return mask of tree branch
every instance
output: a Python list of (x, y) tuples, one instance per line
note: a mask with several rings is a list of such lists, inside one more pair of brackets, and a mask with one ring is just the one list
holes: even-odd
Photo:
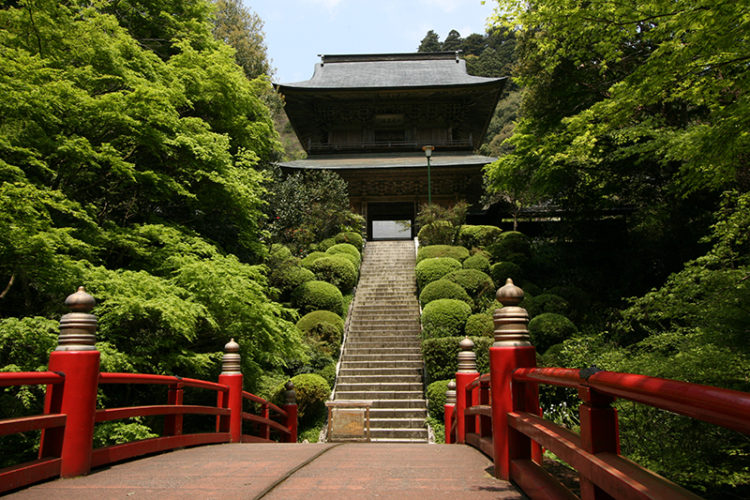
[(4, 290), (0, 293), (0, 299), (2, 299), (6, 296), (13, 284), (15, 280), (15, 276), (13, 273), (10, 278), (8, 283)]

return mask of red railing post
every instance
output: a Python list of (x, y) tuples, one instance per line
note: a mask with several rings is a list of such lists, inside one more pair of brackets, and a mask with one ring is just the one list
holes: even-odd
[(454, 413), (457, 398), (456, 383), (453, 379), (448, 384), (446, 392), (446, 400), (444, 406), (445, 444), (453, 444), (452, 428)]
[(59, 455), (61, 459), (61, 477), (79, 476), (90, 472), (99, 373), (100, 355), (95, 346), (97, 323), (96, 317), (90, 313), (95, 304), (95, 299), (80, 286), (77, 292), (67, 297), (64, 304), (72, 310), (61, 318), (57, 349), (50, 354), (49, 370), (65, 373), (65, 383), (62, 391), (48, 391), (45, 402), (46, 411), (66, 414), (66, 424), (62, 432), (43, 432), (40, 445), (39, 458)]
[(241, 371), (241, 360), (239, 352), (239, 344), (232, 339), (225, 346), (225, 352), (222, 359), (222, 371), (217, 382), (228, 387), (228, 392), (219, 393), (219, 406), (229, 409), (231, 413), (228, 417), (224, 416), (218, 418), (217, 427), (217, 432), (230, 432), (230, 442), (237, 443), (242, 442), (243, 378)]
[(296, 400), (296, 393), (294, 389), (294, 385), (290, 380), (285, 385), (286, 390), (285, 395), (285, 402), (284, 409), (287, 414), (286, 425), (290, 432), (288, 439), (288, 442), (293, 443), (297, 443), (298, 427), (298, 408)]
[[(585, 450), (594, 454), (604, 452), (619, 454), (620, 450), (618, 417), (616, 409), (611, 406), (615, 398), (601, 393), (591, 388), (587, 387), (578, 390), (579, 396), (583, 402), (579, 407), (581, 447)], [(580, 475), (581, 500), (610, 500), (612, 497), (585, 477)], [(581, 370), (581, 378), (586, 378), (598, 370), (594, 368)]]
[[(164, 436), (177, 435), (181, 435), (183, 427), (183, 415), (166, 415), (164, 422)], [(183, 404), (184, 392), (183, 386), (179, 383), (169, 386), (168, 393), (167, 404), (179, 406)]]
[[(469, 384), (479, 376), (476, 365), (476, 354), (473, 350), (475, 344), (467, 337), (460, 342), (459, 346), (461, 350), (458, 354), (458, 370), (455, 377), (456, 383), (456, 399), (455, 412), (457, 420), (456, 443), (465, 443), (466, 424), (465, 409), (478, 401), (471, 397), (466, 389)], [(475, 424), (470, 430), (474, 432), (476, 428)], [(476, 416), (468, 417), (475, 420)], [(471, 394), (477, 394), (475, 390)]]
[[(523, 291), (509, 278), (504, 286), (497, 291), (497, 300), (504, 306), (494, 312), (495, 341), (490, 350), (490, 360), (493, 444), (496, 477), (506, 480), (510, 479), (510, 462), (509, 431), (507, 413), (513, 410), (512, 385), (512, 372), (520, 367), (536, 367), (536, 349), (530, 344), (527, 326), (529, 318), (526, 310), (518, 306), (523, 298)], [(527, 411), (538, 413), (538, 400), (533, 409), (527, 407)], [(529, 399), (533, 399), (533, 394), (529, 394)]]

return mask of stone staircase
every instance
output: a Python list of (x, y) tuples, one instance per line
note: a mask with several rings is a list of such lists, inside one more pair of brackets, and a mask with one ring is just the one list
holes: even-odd
[(416, 295), (414, 243), (410, 241), (380, 241), (366, 243), (359, 283), (351, 315), (349, 333), (343, 351), (333, 400), (371, 400), (371, 434), (373, 442), (427, 442), (428, 436), (425, 424), (426, 404), (423, 394), (419, 307)]

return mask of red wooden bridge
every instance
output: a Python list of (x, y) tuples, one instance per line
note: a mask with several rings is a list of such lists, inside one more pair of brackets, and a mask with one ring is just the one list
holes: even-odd
[[(125, 497), (270, 498), (524, 498), (520, 491), (532, 499), (577, 498), (542, 466), (542, 447), (551, 451), (578, 471), (581, 499), (656, 499), (697, 498), (694, 494), (620, 456), (617, 411), (611, 406), (616, 398), (623, 398), (750, 434), (750, 394), (670, 380), (590, 369), (535, 368), (535, 351), (528, 341), (528, 313), (518, 305), (524, 293), (509, 281), (496, 295), (504, 307), (495, 311), (495, 343), (490, 349), (490, 374), (477, 374), (472, 341), (462, 341), (456, 382), (449, 387), (445, 409), (446, 437), (447, 445), (349, 444), (292, 444), (297, 442), (297, 408), (293, 386), (287, 383), (286, 402), (282, 408), (243, 390), (238, 345), (232, 341), (227, 345), (218, 382), (161, 375), (99, 372), (99, 353), (95, 347), (96, 318), (90, 313), (95, 301), (81, 289), (65, 301), (72, 311), (61, 319), (58, 347), (51, 355), (47, 372), (0, 373), (0, 386), (47, 385), (45, 407), (42, 415), (0, 420), (0, 435), (42, 430), (38, 459), (0, 470), (0, 492), (15, 498), (121, 498)], [(101, 422), (154, 415), (164, 416), (164, 431), (159, 437), (93, 449), (94, 425)], [(576, 389), (582, 402), (580, 408), (581, 431), (579, 435), (542, 418), (538, 397), (538, 384), (548, 384)], [(112, 384), (147, 384), (167, 387), (166, 404), (97, 409), (97, 392)], [(216, 420), (211, 432), (183, 432), (184, 415), (203, 415)], [(216, 405), (183, 404), (185, 390), (215, 392)]]

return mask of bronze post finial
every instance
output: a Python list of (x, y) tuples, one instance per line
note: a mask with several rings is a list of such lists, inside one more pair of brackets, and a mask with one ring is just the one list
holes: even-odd
[(232, 338), (225, 346), (225, 351), (222, 358), (222, 370), (221, 374), (225, 375), (228, 374), (241, 374), (241, 357), (239, 353), (240, 347), (238, 343)]
[(504, 307), (500, 309), (496, 309), (493, 315), (495, 328), (494, 333), (495, 341), (492, 347), (526, 346), (530, 345), (529, 334), (527, 327), (529, 320), (528, 312), (523, 308), (517, 305), (523, 300), (524, 294), (522, 289), (513, 284), (512, 279), (508, 278), (505, 285), (497, 291), (496, 298)]
[(451, 405), (456, 405), (456, 388), (457, 386), (455, 380), (451, 380), (447, 385), (446, 396), (446, 404)]
[(474, 342), (466, 336), (459, 344), (461, 350), (458, 355), (458, 373), (473, 373), (477, 371), (476, 358), (476, 354), (473, 350), (475, 346)]
[(288, 405), (295, 404), (297, 403), (296, 399), (296, 395), (295, 388), (293, 383), (290, 379), (285, 385), (285, 403)]
[(95, 334), (98, 324), (96, 316), (90, 313), (96, 303), (94, 297), (87, 293), (84, 287), (80, 286), (77, 291), (67, 297), (64, 303), (72, 312), (63, 315), (60, 321), (60, 333), (58, 337), (58, 345), (55, 351), (83, 351), (96, 350), (95, 345), (96, 339)]

